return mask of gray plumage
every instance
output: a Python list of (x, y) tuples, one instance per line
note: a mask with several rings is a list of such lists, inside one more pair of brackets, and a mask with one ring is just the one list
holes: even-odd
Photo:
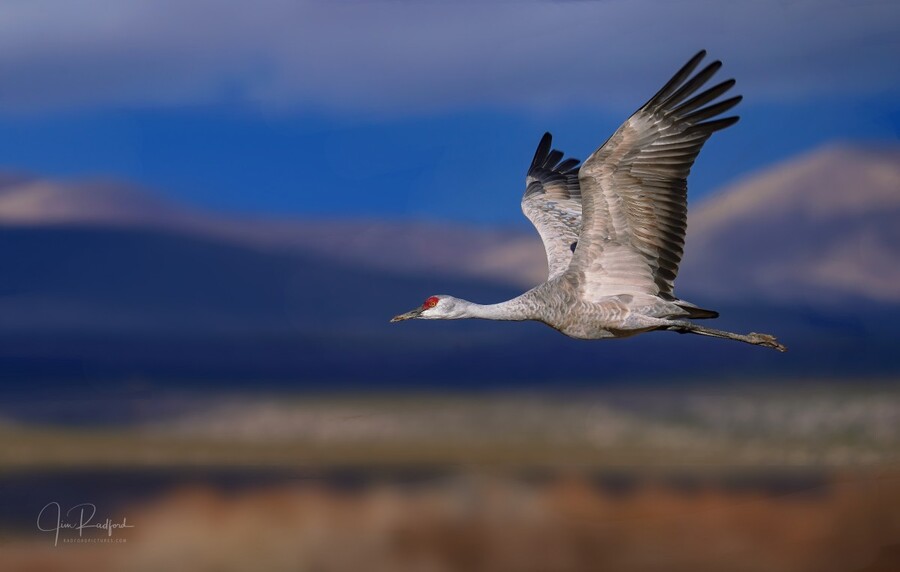
[(722, 64), (717, 60), (695, 73), (706, 52), (701, 50), (579, 167), (579, 162), (552, 148), (552, 136), (547, 132), (540, 141), (526, 176), (526, 188), (521, 204), (523, 212), (534, 225), (544, 243), (548, 264), (548, 280), (518, 297), (500, 304), (480, 305), (449, 296), (431, 296), (424, 305), (391, 320), (480, 318), (500, 320), (538, 320), (573, 338), (592, 339), (625, 337), (652, 330), (669, 330), (732, 339), (785, 351), (773, 336), (754, 333), (743, 335), (699, 326), (688, 319), (715, 318), (718, 314), (675, 297), (674, 283), (683, 253), (687, 211), (687, 176), (702, 147), (712, 134), (737, 122), (738, 116), (719, 117), (739, 103), (741, 96), (718, 100), (736, 84), (731, 79), (702, 90)]

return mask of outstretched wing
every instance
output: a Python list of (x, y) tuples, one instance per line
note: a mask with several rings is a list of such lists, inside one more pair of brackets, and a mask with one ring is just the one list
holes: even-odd
[(616, 131), (607, 142), (591, 155), (580, 169), (579, 175), (583, 207), (582, 228), (571, 269), (580, 273), (582, 297), (594, 300), (604, 296), (635, 292), (671, 297), (684, 246), (687, 209), (687, 176), (703, 145), (712, 134), (737, 122), (739, 117), (715, 118), (732, 108), (741, 100), (740, 96), (712, 103), (734, 85), (734, 80), (727, 80), (697, 94), (722, 65), (718, 60), (693, 74), (706, 52), (701, 51), (676, 73), (668, 83)]
[(565, 271), (569, 266), (581, 228), (581, 195), (578, 178), (578, 166), (580, 161), (572, 158), (564, 159), (564, 153), (551, 148), (552, 138), (551, 133), (545, 133), (538, 146), (526, 178), (526, 189), (521, 204), (523, 212), (536, 228), (544, 244), (548, 261), (549, 279)]

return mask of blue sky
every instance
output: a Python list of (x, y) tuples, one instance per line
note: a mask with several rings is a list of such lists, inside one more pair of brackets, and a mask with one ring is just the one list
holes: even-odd
[(517, 209), (525, 169), (542, 131), (553, 131), (558, 147), (583, 159), (701, 46), (725, 62), (720, 78), (735, 77), (745, 100), (738, 109), (743, 121), (714, 137), (701, 156), (690, 181), (693, 201), (755, 169), (834, 140), (896, 143), (900, 137), (900, 6), (895, 2), (772, 1), (723, 3), (706, 1), (450, 2), (246, 2), (89, 0), (63, 3), (37, 0), (0, 4), (0, 160), (0, 168), (62, 178), (115, 177), (130, 180), (177, 199), (222, 210), (293, 215), (407, 217), (527, 225)]

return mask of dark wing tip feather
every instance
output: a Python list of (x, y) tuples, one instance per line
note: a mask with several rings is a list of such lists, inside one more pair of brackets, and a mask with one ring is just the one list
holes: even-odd
[(710, 121), (736, 106), (744, 98), (739, 95), (719, 101), (715, 101), (735, 85), (734, 79), (729, 79), (703, 90), (704, 86), (723, 65), (718, 59), (694, 73), (706, 52), (702, 50), (683, 66), (649, 102), (642, 107), (640, 111), (660, 117), (668, 117), (684, 127), (685, 132), (710, 134), (715, 131), (725, 128), (737, 122), (737, 117), (731, 117)]
[(710, 119), (723, 113), (735, 107), (743, 98), (739, 95), (708, 106), (687, 115), (681, 119), (691, 124), (696, 124), (707, 119)]
[(570, 158), (561, 162), (556, 166), (556, 170), (562, 173), (567, 174), (577, 169), (580, 164), (580, 160), (574, 158)]
[(544, 163), (541, 166), (547, 169), (555, 170), (556, 165), (562, 160), (564, 156), (564, 152), (554, 149), (550, 151), (550, 152), (545, 159)]
[(708, 65), (686, 81), (675, 92), (670, 95), (663, 101), (657, 103), (658, 107), (669, 108), (680, 103), (699, 89), (722, 67), (721, 61), (717, 60)]
[(698, 52), (684, 65), (671, 78), (642, 108), (652, 107), (665, 100), (675, 92), (691, 75), (696, 68), (706, 55), (705, 49)]
[(736, 83), (734, 79), (729, 79), (718, 84), (710, 88), (698, 95), (681, 104), (670, 113), (677, 117), (682, 117), (714, 100), (731, 89)]
[(716, 120), (703, 122), (695, 125), (688, 129), (688, 131), (701, 131), (705, 133), (712, 133), (724, 129), (733, 125), (739, 121), (740, 117), (738, 116), (731, 116)]
[(563, 189), (567, 197), (572, 198), (580, 197), (579, 186), (577, 176), (580, 160), (573, 158), (566, 159), (563, 152), (552, 148), (552, 136), (548, 131), (542, 137), (535, 152), (531, 165), (528, 170), (527, 175), (531, 181), (526, 188), (524, 199), (536, 194), (544, 194), (545, 186), (554, 183), (556, 189)]
[(545, 132), (542, 137), (537, 147), (531, 164), (529, 169), (529, 173), (535, 168), (543, 165), (550, 151), (552, 144), (552, 136), (550, 132)]

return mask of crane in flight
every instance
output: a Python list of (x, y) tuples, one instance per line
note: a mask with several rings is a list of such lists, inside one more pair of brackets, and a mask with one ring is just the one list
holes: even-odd
[(549, 272), (547, 281), (515, 298), (502, 303), (483, 305), (446, 295), (429, 296), (422, 305), (391, 320), (480, 318), (494, 320), (537, 320), (571, 337), (581, 339), (621, 338), (659, 329), (729, 339), (785, 351), (785, 347), (769, 334), (738, 334), (697, 325), (689, 320), (715, 318), (719, 314), (675, 297), (674, 282), (683, 253), (687, 210), (687, 176), (702, 147), (712, 134), (738, 122), (738, 116), (720, 117), (740, 102), (741, 96), (718, 100), (736, 84), (732, 78), (701, 91), (722, 64), (716, 60), (694, 73), (707, 53), (703, 50), (694, 56), (644, 105), (580, 166), (578, 161), (551, 147), (551, 134), (544, 133), (527, 174), (521, 209), (537, 230), (545, 247)]

